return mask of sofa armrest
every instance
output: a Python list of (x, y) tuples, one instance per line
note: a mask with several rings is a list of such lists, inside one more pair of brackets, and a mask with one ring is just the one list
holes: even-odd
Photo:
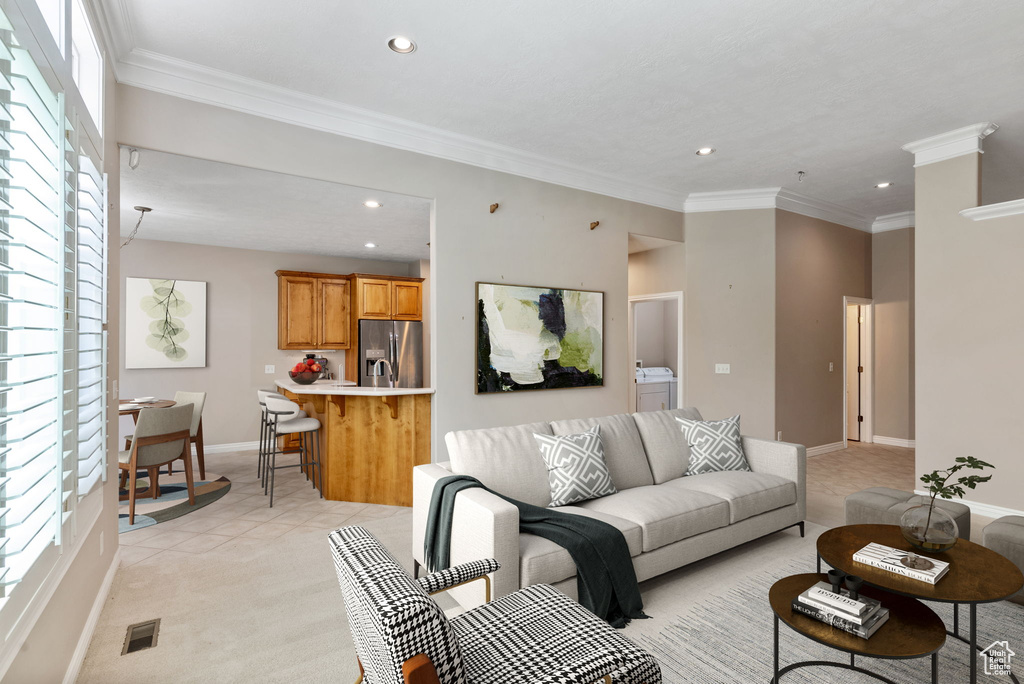
[(797, 488), (797, 503), (801, 520), (806, 518), (806, 448), (802, 445), (758, 439), (744, 436), (742, 440), (744, 452), (751, 469), (755, 472), (770, 474), (794, 481)]
[[(492, 576), (492, 598), (497, 598), (519, 590), (519, 511), (514, 505), (483, 489), (476, 488), (461, 491), (455, 501), (451, 535), (450, 562), (452, 566), (485, 558), (495, 560), (502, 568)], [(436, 464), (416, 466), (413, 470), (413, 557), (422, 564), (426, 517), (435, 482), (442, 477), (451, 476), (452, 472)], [(452, 589), (449, 594), (464, 607), (468, 609), (485, 603), (484, 586), (467, 585)]]

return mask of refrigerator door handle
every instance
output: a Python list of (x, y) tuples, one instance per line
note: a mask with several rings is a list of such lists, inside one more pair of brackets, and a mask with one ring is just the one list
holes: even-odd
[(397, 341), (395, 332), (389, 332), (390, 343), (389, 350), (390, 359), (392, 370), (392, 385), (397, 386), (398, 371), (397, 366), (398, 362), (397, 355)]

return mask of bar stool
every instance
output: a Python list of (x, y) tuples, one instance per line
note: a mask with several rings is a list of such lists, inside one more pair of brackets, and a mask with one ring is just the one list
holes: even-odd
[[(320, 497), (323, 498), (322, 469), (320, 463), (320, 449), (318, 435), (321, 426), (320, 421), (314, 418), (297, 416), (302, 412), (298, 405), (288, 399), (265, 396), (265, 404), (269, 423), (268, 430), (269, 462), (264, 465), (264, 480), (265, 494), (269, 485), (270, 502), (272, 508), (275, 473), (277, 469), (295, 467), (310, 466), (313, 473), (313, 485), (315, 489), (319, 480)], [(277, 437), (292, 434), (300, 434), (300, 463), (280, 466), (276, 466), (276, 454), (281, 453), (277, 448)]]
[[(265, 402), (266, 397), (269, 396), (287, 401), (287, 397), (279, 393), (267, 390), (257, 390), (257, 395), (261, 413), (259, 451), (257, 476), (260, 477), (263, 484), (264, 470), (268, 456), (269, 450), (267, 443), (267, 437), (269, 433), (269, 422)], [(299, 410), (295, 418), (303, 418), (307, 417), (307, 413), (303, 410)]]

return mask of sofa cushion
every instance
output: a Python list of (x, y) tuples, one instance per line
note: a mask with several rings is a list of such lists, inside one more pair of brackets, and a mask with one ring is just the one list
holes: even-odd
[(655, 484), (635, 421), (627, 414), (597, 418), (564, 420), (551, 423), (550, 427), (554, 435), (564, 435), (584, 432), (595, 425), (599, 426), (607, 466), (616, 489), (621, 490), (633, 487)]
[(486, 486), (511, 498), (538, 506), (548, 506), (551, 500), (547, 469), (534, 438), (534, 434), (551, 434), (549, 423), (534, 423), (525, 425), (450, 432), (445, 438), (453, 473), (469, 475), (478, 479)]
[(634, 413), (632, 417), (639, 432), (655, 485), (681, 477), (688, 467), (689, 455), (689, 446), (675, 418), (685, 418), (695, 420), (703, 420), (697, 408), (691, 407), (664, 411)]
[(612, 482), (605, 460), (605, 453), (599, 426), (595, 426), (578, 434), (556, 435), (533, 434), (547, 468), (551, 497), (550, 506), (561, 506), (612, 494), (617, 491)]
[(643, 537), (643, 551), (647, 552), (686, 538), (728, 525), (730, 516), (729, 505), (724, 499), (697, 491), (688, 492), (686, 496), (680, 496), (678, 490), (662, 485), (653, 485), (624, 490), (609, 496), (579, 503), (575, 507), (605, 513), (634, 522), (640, 526)]
[(697, 492), (714, 496), (728, 502), (730, 513), (729, 524), (733, 524), (748, 518), (798, 502), (796, 484), (792, 481), (775, 475), (745, 471), (723, 471), (696, 475), (686, 476), (661, 485), (670, 488), (680, 496), (687, 496)]
[[(552, 584), (577, 575), (576, 567), (568, 551), (554, 542), (538, 536), (527, 534), (519, 534), (520, 556), (520, 586), (528, 586), (540, 583)], [(596, 511), (591, 511), (574, 506), (564, 506), (551, 509), (557, 511), (575, 514), (597, 519), (612, 525), (622, 532), (631, 557), (639, 556), (642, 551), (642, 536), (640, 528), (637, 524), (617, 517)]]
[(676, 418), (690, 447), (690, 456), (686, 475), (693, 475), (725, 471), (750, 471), (743, 449), (740, 428), (740, 415), (719, 421), (705, 421)]

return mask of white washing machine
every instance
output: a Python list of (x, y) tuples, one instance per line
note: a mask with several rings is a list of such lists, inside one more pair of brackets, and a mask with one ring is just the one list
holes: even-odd
[(636, 368), (636, 381), (637, 385), (636, 398), (636, 412), (656, 411), (677, 408), (678, 386), (678, 380), (671, 369), (667, 367)]

